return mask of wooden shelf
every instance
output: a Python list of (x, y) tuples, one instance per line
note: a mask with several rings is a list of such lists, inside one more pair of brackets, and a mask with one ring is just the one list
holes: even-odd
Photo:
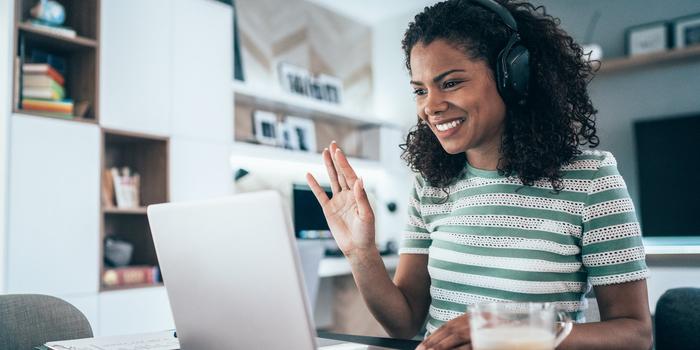
[(27, 23), (18, 23), (18, 29), (25, 35), (27, 40), (36, 43), (41, 44), (45, 47), (63, 52), (68, 51), (93, 49), (98, 46), (98, 42), (95, 40), (78, 36), (74, 37), (70, 37), (57, 34), (51, 32), (32, 25)]
[(691, 47), (679, 49), (674, 49), (664, 52), (628, 57), (601, 61), (601, 66), (598, 73), (614, 73), (624, 71), (637, 69), (645, 67), (676, 63), (688, 61), (695, 61), (700, 60), (700, 45), (696, 45)]
[(127, 285), (117, 286), (102, 286), (100, 287), (100, 291), (104, 292), (113, 291), (125, 290), (145, 288), (154, 288), (163, 287), (164, 285), (161, 281), (160, 283), (152, 284), (148, 283), (140, 284)]
[(147, 207), (131, 208), (126, 208), (111, 207), (107, 208), (103, 208), (103, 213), (107, 214), (126, 215), (146, 215), (147, 211)]
[(314, 119), (338, 121), (342, 121), (360, 126), (390, 126), (379, 118), (366, 113), (359, 113), (331, 103), (315, 100), (311, 98), (295, 95), (281, 91), (269, 91), (256, 89), (235, 80), (232, 84), (235, 102), (253, 105), (257, 107), (277, 111), (283, 111), (289, 114), (296, 114)]

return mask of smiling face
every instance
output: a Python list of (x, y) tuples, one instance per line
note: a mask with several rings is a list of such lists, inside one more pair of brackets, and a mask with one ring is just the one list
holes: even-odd
[(418, 116), (428, 124), (446, 152), (451, 154), (466, 153), (471, 162), (471, 154), (498, 159), (506, 112), (506, 107), (498, 92), (492, 71), (484, 60), (472, 60), (461, 50), (454, 47), (444, 40), (438, 39), (426, 45), (419, 42), (411, 50), (410, 60), (411, 74), (411, 83), (414, 91)]

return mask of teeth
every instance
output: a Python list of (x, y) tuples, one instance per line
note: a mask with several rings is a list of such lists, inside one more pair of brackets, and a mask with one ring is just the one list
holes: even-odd
[(460, 124), (461, 124), (461, 118), (460, 120), (456, 120), (449, 122), (441, 124), (437, 124), (436, 127), (439, 131), (445, 131), (453, 128)]

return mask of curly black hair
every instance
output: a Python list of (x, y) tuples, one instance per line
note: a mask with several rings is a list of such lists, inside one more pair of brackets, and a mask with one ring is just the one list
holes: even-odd
[[(498, 170), (501, 175), (518, 177), (524, 185), (531, 186), (539, 179), (548, 179), (557, 193), (563, 188), (561, 167), (581, 153), (579, 146), (588, 144), (592, 148), (599, 144), (595, 124), (596, 111), (587, 92), (587, 86), (595, 72), (580, 46), (565, 32), (559, 28), (560, 20), (546, 13), (545, 8), (519, 1), (497, 0), (515, 19), (522, 42), (530, 51), (530, 78), (528, 99), (525, 106), (506, 105), (505, 127), (501, 142), (501, 157), (498, 163)], [(402, 41), (407, 70), (411, 71), (410, 61), (411, 49), (418, 43), (425, 45), (441, 39), (461, 50), (471, 59), (485, 61), (494, 73), (498, 52), (505, 46), (511, 33), (496, 13), (470, 0), (448, 0), (426, 8), (410, 23)], [(418, 118), (418, 122), (408, 133), (403, 149), (402, 157), (414, 172), (420, 173), (431, 185), (445, 189), (462, 174), (467, 160), (464, 154), (447, 154), (429, 127)]]

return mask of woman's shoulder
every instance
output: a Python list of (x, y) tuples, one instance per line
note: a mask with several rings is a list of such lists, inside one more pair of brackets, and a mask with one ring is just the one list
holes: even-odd
[(603, 167), (612, 166), (617, 166), (617, 162), (614, 156), (611, 152), (602, 150), (595, 150), (588, 149), (580, 151), (581, 153), (573, 157), (573, 159), (567, 164), (562, 167), (562, 170), (566, 171), (589, 170), (596, 171)]

